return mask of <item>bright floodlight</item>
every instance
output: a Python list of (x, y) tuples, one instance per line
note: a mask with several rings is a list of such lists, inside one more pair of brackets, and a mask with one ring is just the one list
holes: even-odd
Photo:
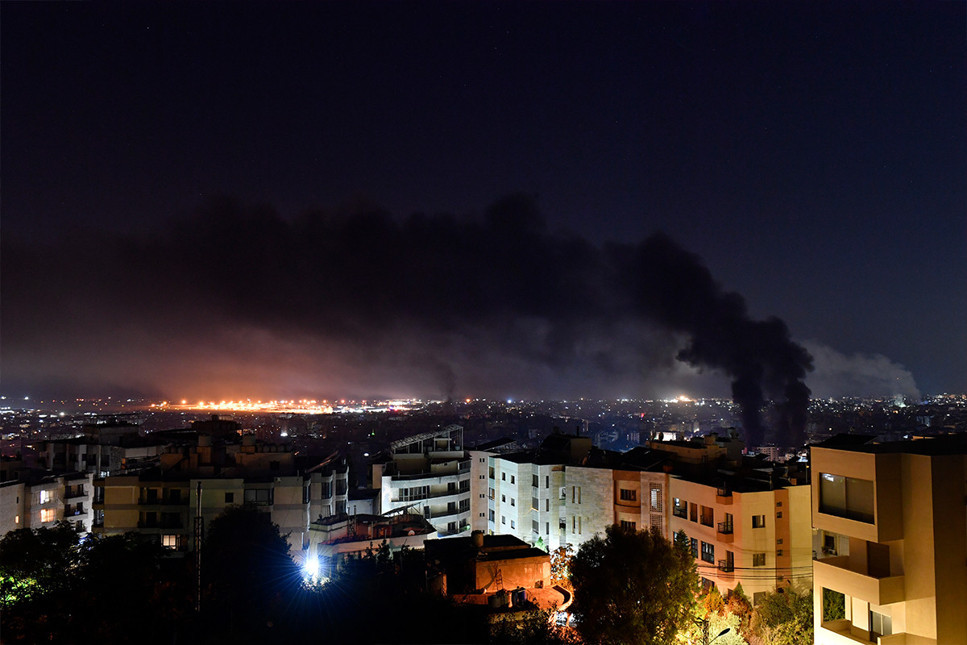
[(311, 579), (316, 579), (319, 575), (320, 566), (318, 556), (310, 553), (306, 558), (303, 564), (303, 568), (305, 577)]

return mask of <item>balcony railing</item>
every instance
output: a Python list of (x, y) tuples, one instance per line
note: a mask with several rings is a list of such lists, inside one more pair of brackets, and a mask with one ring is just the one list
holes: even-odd
[(733, 534), (733, 523), (729, 522), (719, 522), (717, 526), (717, 532), (721, 534)]
[(683, 508), (673, 507), (673, 515), (683, 519), (687, 519), (687, 509)]
[(732, 573), (734, 570), (734, 562), (727, 560), (718, 560), (718, 567), (719, 571), (726, 573)]

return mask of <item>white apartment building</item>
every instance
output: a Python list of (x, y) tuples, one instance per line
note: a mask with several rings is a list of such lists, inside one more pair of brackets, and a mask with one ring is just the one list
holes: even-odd
[(463, 428), (457, 425), (451, 425), (442, 429), (393, 442), (385, 459), (372, 465), (372, 487), (379, 490), (379, 513), (384, 514), (395, 509), (413, 507), (419, 510), (441, 536), (457, 534), (471, 529), (471, 510), (472, 456), (463, 448)]
[(92, 530), (93, 513), (92, 508), (93, 496), (92, 473), (72, 473), (62, 475), (49, 475), (22, 481), (11, 481), (0, 484), (0, 535), (19, 528), (51, 528), (57, 521), (65, 520), (78, 526), (83, 534)]

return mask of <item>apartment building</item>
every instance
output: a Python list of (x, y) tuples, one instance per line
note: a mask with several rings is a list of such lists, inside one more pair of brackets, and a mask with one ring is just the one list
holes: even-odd
[(377, 513), (383, 514), (399, 508), (416, 507), (441, 536), (456, 534), (471, 529), (471, 506), (472, 458), (463, 446), (463, 427), (451, 425), (444, 428), (393, 442), (384, 457), (372, 464), (372, 487), (379, 490)]
[(643, 530), (654, 526), (663, 532), (667, 522), (665, 455), (639, 448), (622, 454), (593, 448), (589, 437), (556, 433), (548, 436), (537, 450), (490, 456), (488, 533), (513, 535), (532, 545), (551, 550), (569, 544), (576, 548), (597, 534), (603, 536), (608, 525), (617, 523)]
[(160, 465), (133, 473), (95, 479), (93, 531), (103, 534), (115, 534), (133, 531), (155, 536), (162, 545), (178, 551), (194, 549), (196, 518), (201, 518), (201, 530), (229, 507), (243, 504), (257, 507), (269, 514), (295, 552), (309, 545), (309, 522), (317, 516), (345, 512), (348, 495), (348, 468), (345, 461), (335, 456), (304, 470), (297, 465), (293, 452), (283, 445), (259, 444), (251, 434), (232, 439), (230, 433), (223, 439), (203, 434), (197, 436), (197, 444), (172, 447), (161, 456)]
[(812, 523), (824, 535), (823, 556), (814, 562), (814, 600), (815, 640), (817, 644), (943, 645), (967, 643), (967, 512), (967, 436), (953, 435), (902, 442), (873, 443), (871, 436), (841, 435), (811, 447)]
[(21, 480), (3, 482), (0, 486), (0, 536), (11, 530), (23, 528), (51, 528), (56, 522), (64, 520), (76, 525), (82, 533), (91, 532), (93, 517), (92, 509), (93, 490), (91, 473), (71, 473), (58, 475), (24, 472)]
[(551, 456), (526, 452), (488, 457), (488, 534), (511, 534), (531, 545), (551, 550), (567, 543), (562, 526), (565, 521), (563, 493), (565, 464)]
[(717, 586), (723, 594), (741, 584), (744, 591), (752, 598), (795, 581), (809, 580), (811, 573), (813, 547), (809, 515), (811, 490), (803, 475), (803, 482), (777, 475), (775, 466), (765, 461), (760, 469), (744, 470), (737, 467), (726, 474), (717, 471), (701, 477), (672, 474), (668, 486), (671, 514), (668, 534), (671, 538), (681, 530), (687, 535), (704, 587)]

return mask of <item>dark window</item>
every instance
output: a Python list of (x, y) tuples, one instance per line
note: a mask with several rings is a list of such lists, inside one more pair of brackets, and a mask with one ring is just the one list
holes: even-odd
[(622, 520), (621, 519), (620, 524), (622, 528), (627, 529), (634, 531), (637, 530), (636, 523), (632, 521)]
[(820, 512), (872, 524), (874, 520), (874, 487), (872, 481), (829, 474), (821, 473), (819, 478), (820, 486)]
[(701, 524), (709, 527), (714, 526), (714, 511), (712, 507), (701, 506)]
[(758, 567), (765, 566), (766, 557), (766, 553), (753, 553), (753, 566)]
[(765, 515), (756, 515), (752, 517), (752, 528), (765, 528)]
[(226, 504), (230, 504), (234, 503), (234, 493), (232, 492), (226, 492), (224, 495), (224, 500)]
[(697, 558), (699, 554), (698, 547), (698, 540), (695, 538), (690, 538), (690, 550), (692, 554), (693, 558)]
[(244, 499), (246, 504), (265, 505), (272, 504), (272, 489), (246, 489), (244, 492)]
[(536, 488), (539, 487), (539, 479), (538, 475), (534, 474), (533, 476), (532, 474), (532, 486)]
[(714, 544), (708, 543), (703, 541), (701, 544), (701, 559), (706, 562), (713, 563), (715, 562), (714, 549)]
[(637, 491), (629, 489), (619, 489), (619, 496), (620, 500), (625, 501), (636, 501), (636, 493)]

